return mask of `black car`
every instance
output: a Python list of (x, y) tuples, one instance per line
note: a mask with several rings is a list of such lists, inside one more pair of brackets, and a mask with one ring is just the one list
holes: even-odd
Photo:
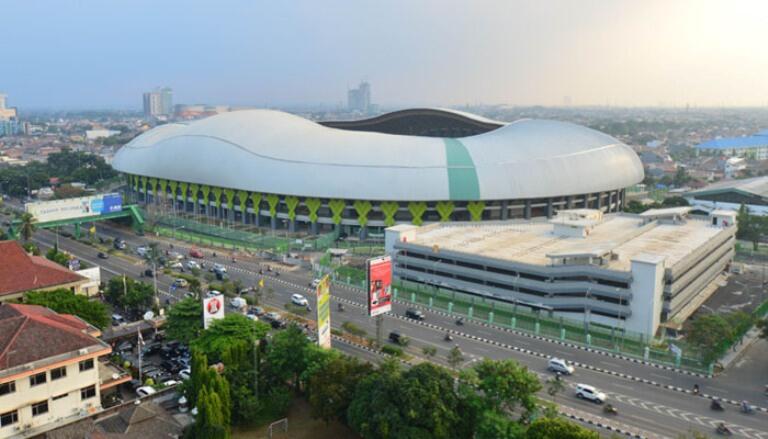
[(388, 339), (394, 343), (396, 344), (400, 344), (401, 340), (404, 336), (398, 331), (393, 331), (389, 333)]
[(409, 318), (421, 321), (425, 319), (424, 313), (419, 310), (413, 309), (407, 309), (405, 313), (405, 316)]
[(151, 345), (146, 345), (142, 350), (142, 354), (143, 356), (154, 355), (160, 353), (162, 346), (159, 344), (149, 344)]
[(180, 363), (170, 360), (165, 360), (160, 363), (160, 367), (165, 370), (171, 373), (171, 374), (175, 374), (179, 372), (180, 370), (184, 368)]
[(108, 253), (100, 252), (98, 254), (98, 258), (103, 259), (108, 259), (109, 257)]
[(153, 275), (153, 271), (150, 269), (146, 269), (143, 273), (144, 276), (147, 277), (152, 277)]

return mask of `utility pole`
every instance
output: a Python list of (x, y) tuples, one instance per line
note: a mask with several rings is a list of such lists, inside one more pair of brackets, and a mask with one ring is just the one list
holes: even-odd
[(382, 344), (382, 340), (383, 318), (383, 314), (382, 316), (381, 314), (376, 316), (376, 334), (377, 348), (381, 348)]

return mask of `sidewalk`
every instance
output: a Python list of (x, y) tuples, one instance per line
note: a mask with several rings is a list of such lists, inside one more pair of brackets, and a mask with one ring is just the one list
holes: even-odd
[(735, 344), (723, 357), (719, 362), (723, 369), (727, 369), (731, 364), (738, 360), (745, 351), (756, 341), (760, 338), (760, 329), (753, 326), (742, 338), (740, 342)]

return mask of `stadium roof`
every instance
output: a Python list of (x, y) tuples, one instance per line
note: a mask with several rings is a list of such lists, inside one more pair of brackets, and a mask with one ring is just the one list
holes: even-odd
[(576, 124), (546, 120), (520, 120), (482, 134), (459, 138), (422, 137), (330, 128), (294, 115), (270, 110), (243, 110), (214, 116), (187, 124), (174, 123), (160, 126), (134, 139), (115, 155), (112, 166), (119, 171), (132, 174), (251, 191), (308, 197), (400, 201), (519, 199), (599, 192), (627, 187), (643, 180), (643, 166), (632, 149), (607, 135)]
[(685, 194), (686, 197), (693, 197), (733, 192), (756, 196), (764, 198), (768, 198), (768, 177), (763, 176), (748, 179), (734, 180), (728, 180), (714, 183), (698, 190), (692, 191)]
[(759, 147), (768, 146), (768, 130), (764, 130), (750, 136), (713, 139), (702, 143), (696, 146), (697, 148), (706, 149), (721, 149), (742, 148)]

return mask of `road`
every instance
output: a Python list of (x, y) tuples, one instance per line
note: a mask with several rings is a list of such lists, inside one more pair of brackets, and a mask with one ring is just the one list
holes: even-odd
[[(605, 422), (628, 431), (644, 431), (648, 437), (674, 437), (691, 429), (712, 434), (717, 423), (723, 421), (735, 432), (737, 437), (768, 438), (768, 414), (764, 412), (747, 415), (739, 413), (735, 407), (727, 404), (725, 412), (714, 412), (709, 409), (709, 399), (666, 387), (662, 385), (689, 387), (698, 382), (704, 391), (714, 394), (731, 391), (726, 387), (717, 392), (709, 389), (718, 386), (717, 379), (708, 380), (610, 357), (510, 332), (499, 328), (468, 322), (459, 328), (450, 316), (426, 310), (426, 322), (420, 322), (402, 317), (407, 306), (396, 302), (393, 312), (386, 315), (384, 335), (396, 328), (412, 340), (406, 351), (412, 356), (423, 356), (422, 349), (428, 345), (438, 350), (432, 361), (445, 365), (448, 351), (454, 345), (458, 345), (466, 357), (464, 368), (483, 358), (501, 359), (513, 358), (541, 376), (544, 381), (552, 377), (546, 370), (546, 357), (559, 356), (578, 364), (577, 372), (567, 380), (571, 386), (578, 382), (595, 385), (608, 394), (610, 401), (619, 411), (620, 415)], [(365, 313), (363, 291), (335, 284), (332, 290), (333, 301), (343, 303), (347, 311), (339, 312), (332, 304), (332, 327), (339, 329), (344, 321), (349, 321), (366, 330), (369, 335), (375, 334), (374, 322)], [(142, 263), (132, 258), (115, 255), (106, 260), (97, 259), (95, 248), (67, 239), (60, 239), (60, 246), (85, 261), (102, 267), (104, 278), (123, 274), (135, 277), (145, 268)], [(267, 276), (264, 283), (274, 291), (274, 296), (262, 298), (267, 304), (282, 309), (293, 293), (303, 293), (316, 309), (314, 297), (308, 286), (311, 274), (301, 270), (284, 270), (279, 277)], [(266, 262), (239, 258), (237, 263), (227, 262), (221, 254), (216, 261), (226, 266), (232, 279), (239, 279), (245, 285), (255, 285), (261, 277), (257, 272)], [(573, 391), (567, 391), (555, 400), (567, 409), (603, 419), (601, 407), (574, 398)], [(133, 248), (152, 240), (152, 237), (138, 237), (127, 231), (109, 227), (105, 235), (120, 236)], [(344, 352), (370, 360), (377, 360), (381, 356), (368, 350), (335, 340), (335, 346)], [(175, 300), (184, 293), (178, 290), (174, 295), (167, 292), (173, 279), (160, 273), (157, 282), (163, 298)], [(33, 239), (45, 246), (51, 247), (55, 240), (54, 233), (40, 230)], [(445, 343), (444, 336), (450, 330), (455, 341)], [(188, 246), (178, 243), (174, 246), (181, 251), (188, 251)], [(752, 396), (753, 403), (758, 402), (757, 396)], [(642, 380), (654, 381), (659, 386)]]

